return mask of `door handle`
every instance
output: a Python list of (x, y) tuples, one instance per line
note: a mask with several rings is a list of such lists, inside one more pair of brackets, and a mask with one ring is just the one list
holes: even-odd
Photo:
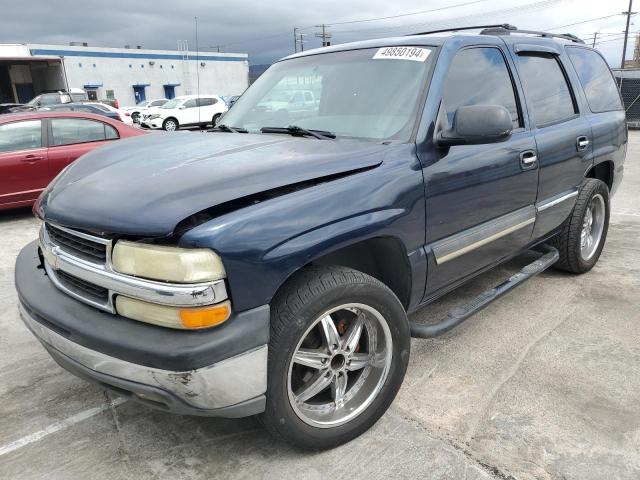
[(584, 150), (588, 147), (589, 143), (589, 140), (587, 136), (581, 136), (577, 137), (576, 142), (577, 150), (580, 151)]
[(44, 159), (44, 157), (39, 155), (38, 155), (28, 154), (30, 155), (26, 155), (22, 161), (22, 162), (27, 163), (33, 163)]
[(537, 155), (536, 151), (532, 150), (528, 150), (520, 153), (520, 161), (522, 169), (527, 169), (531, 168), (536, 165), (537, 159)]

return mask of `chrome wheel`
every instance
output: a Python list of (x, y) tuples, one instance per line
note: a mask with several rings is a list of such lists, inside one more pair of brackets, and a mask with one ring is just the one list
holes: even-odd
[(298, 343), (290, 360), (287, 383), (289, 400), (296, 415), (307, 424), (322, 428), (336, 427), (350, 421), (368, 408), (381, 390), (387, 377), (392, 361), (392, 337), (386, 320), (377, 310), (368, 305), (352, 303), (339, 306), (324, 313), (311, 324)]
[(605, 220), (605, 202), (601, 194), (596, 194), (591, 199), (586, 209), (583, 219), (582, 228), (580, 238), (580, 254), (583, 260), (587, 261), (591, 259), (598, 249), (604, 228)]

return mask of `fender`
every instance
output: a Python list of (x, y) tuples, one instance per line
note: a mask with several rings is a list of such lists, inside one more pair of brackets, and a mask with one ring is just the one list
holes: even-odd
[[(408, 256), (424, 246), (425, 230), (424, 191), (422, 173), (412, 145), (398, 145), (379, 167), (284, 195), (219, 216), (185, 232), (179, 240), (179, 246), (211, 248), (221, 256), (225, 265), (230, 296), (235, 311), (241, 311), (268, 303), (281, 285), (296, 271), (315, 259), (349, 245), (375, 237), (390, 237), (398, 240)], [(410, 258), (421, 259), (422, 255), (415, 255)]]

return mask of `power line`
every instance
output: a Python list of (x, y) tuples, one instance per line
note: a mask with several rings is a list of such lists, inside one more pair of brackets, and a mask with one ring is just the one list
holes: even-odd
[(548, 28), (545, 30), (549, 31), (576, 25), (593, 22), (594, 21), (605, 19), (616, 17), (621, 15), (619, 12), (618, 14), (614, 14), (606, 16), (594, 18), (569, 24)]
[[(438, 8), (408, 13), (400, 14), (389, 16), (357, 20), (339, 22), (329, 23), (324, 24), (327, 26), (332, 26), (350, 24), (378, 21), (393, 19), (411, 16), (419, 15), (441, 11), (453, 8), (466, 6), (481, 3), (488, 1), (489, 0), (475, 0), (470, 2), (460, 3), (456, 4)], [(313, 28), (311, 27), (304, 27), (307, 28)]]
[[(498, 15), (521, 14), (546, 8), (555, 4), (563, 2), (568, 0), (544, 0), (533, 2), (513, 7), (498, 9), (481, 13), (458, 17), (455, 18), (456, 25), (452, 28), (465, 26), (465, 23), (473, 22), (472, 25), (477, 22), (479, 18), (492, 17)], [(383, 32), (396, 31), (400, 29), (405, 31), (418, 28), (423, 29), (439, 29), (451, 25), (452, 19), (447, 19), (435, 22), (419, 23), (399, 25), (392, 27), (381, 27), (367, 28), (355, 30), (334, 30), (334, 33), (360, 33), (365, 31), (374, 32)]]
[[(460, 3), (434, 9), (395, 15), (394, 16), (382, 17), (348, 21), (343, 22), (325, 23), (326, 26), (378, 21), (389, 19), (418, 15), (451, 9), (484, 2), (489, 0), (476, 0), (468, 2)], [(220, 45), (220, 47), (225, 47), (247, 43), (255, 43), (274, 38), (286, 36), (290, 35), (290, 33), (279, 33), (262, 37), (241, 40)], [(305, 30), (317, 27), (315, 26), (297, 27), (296, 30)]]

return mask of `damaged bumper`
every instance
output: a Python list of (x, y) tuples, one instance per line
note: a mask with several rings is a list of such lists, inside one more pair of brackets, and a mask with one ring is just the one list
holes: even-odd
[(16, 263), (16, 285), (20, 299), (20, 314), (25, 324), (61, 366), (80, 377), (97, 382), (123, 395), (156, 408), (182, 414), (227, 417), (242, 417), (264, 412), (267, 378), (267, 351), (269, 316), (268, 306), (237, 314), (222, 327), (200, 332), (181, 332), (145, 324), (103, 312), (83, 304), (56, 289), (41, 267), (36, 243), (31, 243), (21, 252)]

